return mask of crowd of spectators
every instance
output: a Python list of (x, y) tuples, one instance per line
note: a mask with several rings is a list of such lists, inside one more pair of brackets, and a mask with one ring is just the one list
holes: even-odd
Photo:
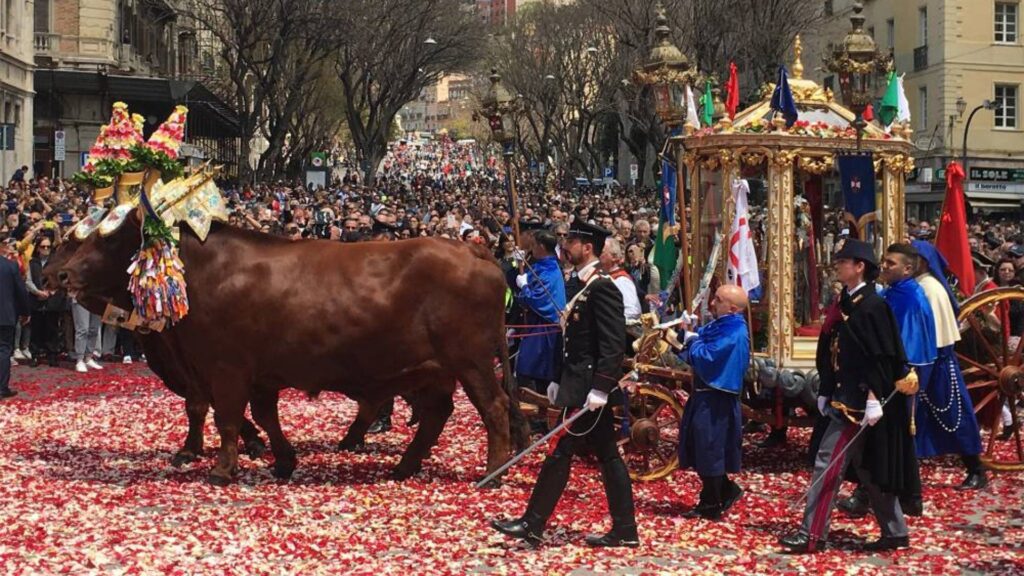
[[(444, 139), (419, 143), (393, 142), (374, 182), (363, 182), (355, 169), (342, 170), (327, 188), (285, 182), (221, 186), (230, 208), (230, 224), (292, 239), (315, 238), (344, 242), (425, 237), (440, 237), (482, 244), (490, 248), (500, 260), (511, 262), (514, 248), (502, 165), (472, 142), (456, 142)], [(101, 342), (75, 351), (72, 306), (60, 293), (44, 289), (32, 272), (32, 261), (43, 264), (71, 227), (85, 217), (92, 203), (89, 193), (66, 180), (30, 178), (26, 168), (2, 190), (4, 217), (0, 230), (4, 256), (19, 264), (36, 307), (57, 317), (56, 326), (27, 326), (18, 332), (14, 359), (39, 361), (34, 352), (43, 350), (51, 357), (64, 348), (79, 368), (99, 358), (126, 358), (134, 355), (128, 338), (111, 335), (93, 325), (97, 319), (81, 316), (90, 326), (78, 329), (79, 339), (91, 340), (101, 333)], [(561, 235), (571, 220), (577, 217), (600, 225), (614, 233), (617, 263), (634, 276), (640, 295), (658, 293), (657, 269), (648, 263), (658, 226), (659, 196), (654, 189), (632, 189), (616, 185), (579, 188), (555, 185), (553, 180), (531, 172), (517, 177), (517, 190), (521, 208), (520, 223), (528, 227), (541, 225)], [(1024, 237), (1019, 219), (979, 220), (969, 228), (971, 245), (993, 262), (990, 276), (1000, 284), (1019, 282), (1024, 274)], [(910, 221), (907, 228), (913, 236), (928, 239), (934, 232), (934, 223)]]

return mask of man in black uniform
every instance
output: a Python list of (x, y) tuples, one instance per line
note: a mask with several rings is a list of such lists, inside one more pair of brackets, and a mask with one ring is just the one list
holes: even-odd
[(564, 408), (563, 417), (571, 410), (585, 409), (590, 412), (571, 425), (543, 464), (526, 510), (520, 518), (509, 521), (492, 521), (492, 526), (504, 534), (525, 540), (533, 546), (540, 544), (545, 526), (568, 481), (572, 456), (586, 446), (598, 458), (613, 526), (607, 534), (586, 536), (586, 543), (591, 546), (612, 547), (639, 545), (634, 513), (631, 479), (617, 448), (609, 399), (622, 395), (618, 383), (622, 372), (623, 352), (622, 343), (625, 337), (624, 305), (621, 294), (611, 279), (598, 268), (598, 259), (609, 231), (578, 219), (572, 224), (563, 251), (573, 264), (583, 287), (567, 305), (564, 332), (564, 353), (560, 383), (551, 383), (547, 395), (554, 405)]
[(910, 431), (910, 413), (905, 396), (893, 393), (907, 372), (905, 352), (893, 313), (874, 287), (879, 270), (871, 244), (853, 239), (846, 241), (834, 257), (837, 279), (845, 285), (840, 302), (841, 315), (824, 326), (818, 343), (816, 365), (821, 377), (818, 408), (829, 420), (817, 453), (801, 529), (780, 539), (781, 544), (792, 551), (811, 552), (824, 546), (836, 495), (847, 468), (852, 467), (866, 492), (882, 533), (881, 539), (864, 545), (866, 550), (879, 551), (907, 547), (909, 543), (908, 529), (898, 500), (898, 495), (918, 489), (919, 481), (914, 444)]

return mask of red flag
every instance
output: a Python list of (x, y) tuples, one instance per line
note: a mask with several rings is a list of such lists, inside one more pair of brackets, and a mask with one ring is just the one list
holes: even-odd
[(960, 291), (967, 296), (972, 295), (976, 283), (967, 232), (967, 221), (964, 191), (965, 172), (960, 164), (954, 161), (947, 166), (947, 186), (943, 209), (937, 232), (935, 244), (937, 249), (948, 260), (949, 270), (957, 277)]
[(872, 103), (868, 105), (863, 114), (863, 120), (870, 122), (874, 120), (874, 112)]
[(731, 120), (735, 118), (739, 104), (739, 86), (737, 68), (735, 63), (730, 62), (730, 76), (726, 87), (727, 93), (726, 108)]

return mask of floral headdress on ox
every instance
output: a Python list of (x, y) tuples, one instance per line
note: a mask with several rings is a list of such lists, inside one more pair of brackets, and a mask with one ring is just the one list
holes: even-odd
[(185, 221), (204, 242), (214, 219), (227, 222), (228, 216), (224, 200), (213, 181), (217, 170), (203, 169), (185, 178), (178, 158), (188, 110), (178, 105), (165, 122), (143, 143), (141, 131), (144, 120), (138, 115), (129, 116), (127, 106), (120, 102), (115, 104), (111, 122), (102, 128), (88, 163), (76, 180), (95, 186), (94, 200), (101, 201), (110, 196), (110, 191), (96, 186), (118, 187), (118, 204), (109, 215), (92, 214), (75, 229), (75, 236), (82, 240), (96, 230), (102, 235), (110, 235), (121, 226), (132, 211), (139, 210), (142, 217), (142, 244), (129, 269), (129, 290), (136, 313), (147, 326), (161, 327), (167, 322), (174, 324), (187, 315), (189, 308), (183, 262), (178, 253), (178, 222)]

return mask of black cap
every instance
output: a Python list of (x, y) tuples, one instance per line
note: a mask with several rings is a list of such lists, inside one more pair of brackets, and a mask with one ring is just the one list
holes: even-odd
[(834, 260), (845, 259), (849, 259), (858, 260), (876, 267), (878, 267), (878, 262), (871, 244), (864, 241), (850, 238), (840, 242), (839, 248), (834, 256)]
[(533, 220), (529, 221), (523, 220), (519, 220), (519, 227), (520, 231), (524, 231), (541, 230), (546, 228), (543, 222)]
[(577, 238), (585, 242), (589, 242), (593, 244), (595, 249), (595, 253), (601, 254), (606, 238), (612, 234), (603, 227), (589, 223), (579, 218), (573, 220), (569, 227), (568, 234), (568, 238)]
[(393, 234), (397, 232), (398, 227), (392, 224), (384, 222), (379, 220), (375, 220), (372, 225), (371, 229), (374, 234), (387, 233)]
[(1015, 244), (1010, 248), (1008, 249), (1007, 254), (1014, 258), (1024, 257), (1024, 245), (1019, 244)]
[(987, 268), (993, 266), (995, 263), (991, 258), (980, 252), (974, 249), (971, 253), (974, 266), (982, 268)]

